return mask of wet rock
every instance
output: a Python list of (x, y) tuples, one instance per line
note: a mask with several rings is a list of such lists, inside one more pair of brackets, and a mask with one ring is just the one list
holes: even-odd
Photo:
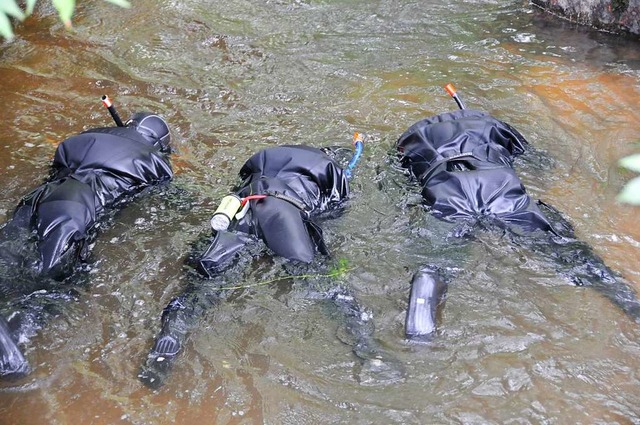
[(597, 29), (618, 34), (629, 34), (640, 35), (640, 0), (531, 0), (533, 4), (548, 12), (562, 17), (579, 24), (591, 26)]

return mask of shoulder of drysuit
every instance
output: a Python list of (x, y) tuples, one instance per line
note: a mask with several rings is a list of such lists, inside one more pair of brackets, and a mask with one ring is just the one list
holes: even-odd
[(329, 191), (338, 195), (342, 198), (348, 196), (348, 185), (346, 176), (342, 169), (336, 162), (320, 149), (302, 145), (284, 145), (265, 149), (255, 154), (245, 162), (239, 173), (240, 177), (244, 180), (244, 185), (248, 185), (266, 178), (273, 178), (287, 182), (300, 179), (309, 180), (319, 187), (322, 192)]
[(399, 137), (397, 144), (401, 144), (404, 140), (417, 133), (422, 133), (427, 127), (441, 123), (456, 121), (463, 121), (474, 122), (483, 121), (487, 124), (500, 126), (504, 126), (510, 130), (515, 131), (512, 127), (502, 121), (483, 111), (470, 109), (463, 109), (444, 113), (422, 119), (411, 126)]
[(405, 138), (423, 128), (433, 124), (438, 123), (457, 120), (465, 118), (472, 118), (476, 119), (490, 117), (488, 113), (482, 111), (470, 109), (465, 109), (463, 110), (457, 110), (443, 113), (425, 118), (418, 121), (412, 125), (400, 136), (399, 141), (405, 139)]
[(283, 145), (279, 148), (288, 149), (299, 150), (311, 152), (319, 155), (326, 156), (326, 155), (321, 149), (305, 145)]
[(342, 169), (335, 160), (322, 149), (303, 145), (283, 145), (282, 148), (290, 150), (301, 162), (305, 162), (312, 169), (314, 165), (329, 166), (333, 166), (342, 172)]
[(79, 134), (68, 138), (59, 144), (55, 154), (54, 163), (65, 158), (81, 158), (87, 155), (97, 155), (112, 156), (115, 154), (125, 154), (133, 158), (137, 157), (156, 156), (165, 156), (158, 147), (152, 146), (137, 132), (133, 129), (125, 127), (108, 127), (90, 129)]
[(240, 171), (240, 177), (245, 178), (254, 173), (268, 174), (286, 171), (294, 171), (307, 174), (315, 174), (314, 170), (320, 165), (321, 168), (332, 165), (341, 170), (337, 163), (324, 152), (320, 149), (303, 145), (283, 145), (264, 149), (256, 153), (246, 161)]
[(102, 127), (98, 128), (93, 128), (82, 132), (74, 137), (91, 137), (97, 139), (108, 139), (112, 140), (115, 139), (130, 140), (151, 148), (143, 136), (134, 129), (129, 127)]
[[(496, 135), (500, 134), (507, 139), (510, 139), (520, 145), (520, 151), (528, 143), (524, 136), (509, 124), (494, 117), (486, 112), (477, 110), (465, 109), (441, 114), (424, 119), (414, 124), (401, 135), (396, 143), (397, 147), (418, 141), (426, 142), (434, 133), (432, 133), (439, 124), (449, 125), (448, 123), (458, 122), (455, 132), (461, 134), (469, 131), (478, 132), (483, 132), (487, 135), (492, 134)], [(494, 129), (499, 133), (493, 133)]]
[(63, 141), (56, 150), (53, 161), (53, 168), (67, 168), (73, 170), (90, 170), (107, 169), (114, 170), (123, 175), (143, 175), (147, 176), (150, 171), (155, 177), (171, 176), (172, 172), (168, 156), (157, 147), (152, 146), (138, 133), (134, 129), (117, 127), (91, 129)]

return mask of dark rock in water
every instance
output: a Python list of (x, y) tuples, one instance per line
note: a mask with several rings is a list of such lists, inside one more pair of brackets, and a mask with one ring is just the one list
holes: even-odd
[(546, 11), (562, 17), (576, 23), (583, 25), (588, 25), (600, 30), (618, 34), (629, 34), (640, 35), (640, 0), (532, 0), (532, 4), (537, 6)]

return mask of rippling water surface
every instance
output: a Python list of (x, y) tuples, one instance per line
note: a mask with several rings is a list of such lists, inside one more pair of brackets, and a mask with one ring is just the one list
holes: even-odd
[[(469, 107), (486, 110), (517, 127), (538, 151), (516, 165), (531, 194), (560, 209), (575, 226), (578, 234), (633, 286), (640, 286), (640, 230), (637, 210), (615, 203), (615, 196), (632, 175), (619, 169), (616, 160), (640, 149), (640, 45), (550, 20), (523, 1), (284, 1), (140, 1), (127, 11), (99, 1), (80, 3), (71, 33), (63, 30), (52, 10), (41, 9), (20, 28), (15, 42), (0, 45), (1, 99), (0, 211), (9, 214), (22, 196), (44, 178), (58, 141), (87, 128), (111, 124), (98, 99), (109, 93), (123, 116), (142, 108), (166, 115), (175, 141), (174, 167), (178, 173), (169, 191), (138, 200), (121, 213), (95, 244), (87, 286), (24, 347), (35, 372), (20, 382), (1, 383), (0, 422), (9, 424), (130, 423), (314, 424), (319, 423), (640, 423), (640, 326), (592, 289), (573, 287), (542, 260), (488, 231), (472, 243), (454, 247), (444, 238), (451, 227), (426, 215), (416, 204), (416, 191), (390, 169), (387, 156), (398, 136), (419, 118), (456, 108), (440, 87), (454, 81)], [(388, 383), (366, 374), (340, 337), (341, 325), (327, 303), (307, 296), (304, 281), (288, 280), (234, 292), (228, 301), (202, 318), (166, 386), (154, 392), (135, 378), (159, 325), (160, 310), (189, 283), (182, 263), (193, 241), (204, 232), (216, 203), (234, 183), (241, 163), (259, 148), (289, 143), (348, 146), (353, 131), (368, 132), (372, 138), (352, 185), (353, 195), (346, 215), (323, 226), (334, 259), (347, 259), (351, 271), (331, 283), (349, 287), (372, 311), (378, 342), (406, 368), (404, 380)], [(455, 272), (437, 339), (429, 345), (407, 345), (403, 340), (403, 321), (411, 274), (437, 257)], [(283, 273), (280, 261), (257, 260), (237, 285), (247, 285)]]

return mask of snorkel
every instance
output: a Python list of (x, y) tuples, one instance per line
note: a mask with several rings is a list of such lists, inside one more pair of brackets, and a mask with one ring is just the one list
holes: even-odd
[(349, 180), (352, 176), (352, 172), (360, 158), (362, 154), (364, 146), (365, 137), (362, 133), (355, 132), (353, 138), (353, 144), (355, 150), (353, 156), (345, 169), (345, 174)]
[(158, 115), (150, 112), (144, 111), (136, 112), (124, 123), (115, 108), (112, 101), (106, 94), (101, 97), (102, 104), (107, 108), (117, 127), (127, 128), (135, 130), (143, 139), (145, 143), (158, 148), (164, 153), (171, 153), (171, 138), (169, 126), (165, 119)]
[(103, 104), (107, 109), (118, 127), (123, 127), (125, 126), (120, 117), (113, 104), (107, 95), (103, 95), (101, 99), (101, 100)]
[(454, 99), (461, 110), (465, 110), (465, 106), (461, 99), (458, 95), (454, 86), (450, 83), (449, 83), (444, 87), (448, 94)]

